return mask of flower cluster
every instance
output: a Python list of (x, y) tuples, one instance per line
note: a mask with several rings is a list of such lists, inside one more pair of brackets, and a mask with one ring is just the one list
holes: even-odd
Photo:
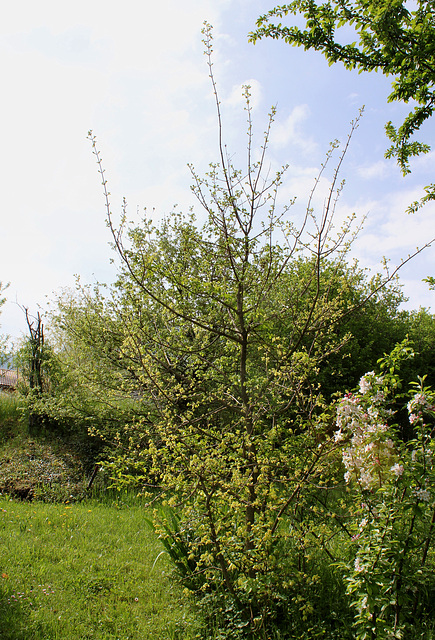
[(408, 411), (409, 413), (418, 412), (418, 413), (426, 410), (433, 410), (434, 408), (432, 404), (429, 401), (426, 394), (422, 392), (417, 392), (414, 396), (407, 404)]
[(411, 425), (414, 425), (423, 419), (423, 414), (428, 412), (432, 412), (435, 410), (435, 406), (431, 402), (426, 393), (419, 391), (414, 395), (412, 399), (408, 402), (407, 407), (409, 415), (409, 420)]
[(376, 376), (373, 370), (362, 376), (359, 383), (359, 390), (362, 395), (365, 395), (369, 393), (372, 394), (374, 400), (378, 402), (384, 399), (384, 393), (379, 388), (382, 384), (383, 380), (383, 376)]
[[(346, 394), (338, 404), (336, 424), (338, 428), (335, 434), (335, 441), (346, 440), (347, 444), (344, 448), (342, 454), (343, 462), (346, 468), (345, 477), (346, 482), (357, 481), (363, 489), (368, 490), (381, 486), (387, 477), (400, 477), (403, 473), (403, 466), (398, 463), (394, 443), (388, 436), (389, 428), (385, 419), (388, 413), (381, 405), (385, 398), (383, 391), (379, 388), (383, 381), (382, 377), (377, 377), (372, 371), (361, 378), (359, 388), (362, 395), (354, 394)], [(370, 393), (370, 404), (363, 398)]]
[(35, 586), (35, 588), (31, 588), (29, 593), (19, 592), (13, 593), (8, 597), (7, 602), (10, 605), (12, 605), (22, 601), (22, 602), (27, 601), (30, 606), (33, 606), (35, 597), (38, 600), (38, 589), (41, 589), (41, 594), (45, 596), (49, 596), (55, 593), (53, 588), (49, 584), (46, 588), (44, 585), (39, 584), (37, 590)]
[(354, 614), (354, 623), (358, 638), (378, 637), (387, 638), (404, 638), (407, 629), (406, 614), (412, 622), (422, 579), (430, 581), (433, 577), (433, 567), (429, 562), (428, 549), (432, 548), (434, 540), (435, 476), (435, 392), (429, 387), (424, 386), (424, 377), (412, 385), (411, 399), (408, 403), (409, 421), (413, 428), (406, 431), (407, 439), (401, 439), (399, 430), (390, 424), (393, 412), (388, 409), (387, 401), (393, 406), (401, 406), (404, 397), (396, 370), (396, 361), (392, 356), (380, 361), (380, 369), (385, 371), (384, 378), (378, 377), (372, 372), (361, 378), (358, 391), (342, 398), (337, 407), (335, 440), (340, 443), (346, 482), (352, 482), (359, 499), (349, 528), (351, 533), (351, 553), (348, 562), (342, 564)]
[(421, 489), (416, 489), (414, 490), (414, 494), (419, 501), (428, 502), (429, 502), (431, 498), (431, 494), (429, 490), (420, 488)]

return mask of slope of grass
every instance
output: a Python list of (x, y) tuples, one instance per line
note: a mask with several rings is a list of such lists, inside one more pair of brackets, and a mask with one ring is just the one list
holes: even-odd
[(66, 504), (20, 503), (3, 497), (0, 501), (0, 537), (2, 541), (0, 563), (0, 637), (4, 640), (144, 640), (187, 639), (197, 637), (197, 624), (188, 603), (169, 579), (169, 570), (164, 554), (156, 560), (161, 550), (160, 542), (145, 521), (144, 507), (116, 504), (109, 506), (95, 502)]

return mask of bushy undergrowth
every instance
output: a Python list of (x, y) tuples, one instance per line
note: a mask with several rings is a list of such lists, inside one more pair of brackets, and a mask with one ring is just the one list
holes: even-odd
[[(240, 602), (235, 602), (234, 595), (228, 592), (218, 570), (201, 570), (201, 555), (207, 552), (206, 546), (196, 546), (198, 536), (193, 521), (187, 522), (175, 511), (167, 508), (157, 510), (154, 517), (162, 523), (157, 526), (166, 551), (173, 561), (173, 576), (189, 592), (195, 593), (195, 598), (205, 622), (205, 638), (212, 637), (221, 640), (249, 638), (253, 639), (284, 640), (326, 638), (330, 640), (353, 640), (352, 617), (343, 577), (331, 561), (333, 552), (340, 559), (350, 556), (348, 537), (338, 535), (333, 544), (329, 545), (329, 555), (322, 553), (317, 544), (302, 535), (299, 539), (299, 545), (295, 545), (295, 538), (285, 533), (293, 527), (290, 519), (284, 518), (281, 526), (282, 535), (277, 543), (269, 568), (269, 581), (265, 575), (246, 580)], [(239, 594), (243, 585), (239, 582)], [(263, 624), (267, 619), (267, 629)]]
[(73, 454), (47, 443), (31, 440), (22, 443), (20, 447), (15, 448), (10, 447), (3, 460), (0, 470), (0, 492), (17, 498), (29, 500), (36, 499), (48, 502), (53, 502), (79, 499), (85, 495), (87, 483), (82, 464)]
[[(29, 437), (27, 404), (25, 398), (17, 393), (0, 393), (0, 494), (24, 500), (39, 500), (47, 502), (62, 502), (66, 500), (80, 500), (89, 496), (88, 484), (101, 450), (100, 443), (96, 443), (83, 429), (75, 432), (58, 425), (49, 425)], [(94, 486), (106, 486), (101, 473), (97, 476)]]
[[(63, 501), (69, 499), (77, 499), (85, 495), (86, 481), (84, 465), (77, 453), (53, 434), (44, 434), (39, 437), (29, 438), (27, 434), (27, 426), (18, 400), (11, 397), (8, 401), (11, 408), (8, 419), (2, 417), (0, 421), (2, 438), (0, 442), (0, 454), (1, 458), (0, 475), (0, 493), (25, 500), (39, 499), (45, 501)], [(21, 414), (13, 415), (20, 410)]]

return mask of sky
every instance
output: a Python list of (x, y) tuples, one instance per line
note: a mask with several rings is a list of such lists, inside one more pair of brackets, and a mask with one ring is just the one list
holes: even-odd
[[(412, 174), (404, 178), (393, 161), (383, 159), (388, 144), (383, 127), (388, 120), (400, 125), (408, 106), (387, 102), (391, 80), (379, 74), (351, 73), (338, 64), (330, 68), (320, 53), (304, 51), (268, 38), (252, 45), (247, 34), (255, 28), (256, 19), (274, 5), (266, 0), (208, 0), (112, 1), (17, 0), (4, 10), (0, 27), (0, 65), (3, 89), (0, 105), (1, 168), (0, 281), (9, 284), (0, 318), (0, 332), (16, 337), (26, 332), (23, 306), (33, 314), (43, 310), (64, 288), (73, 287), (78, 274), (84, 283), (109, 282), (115, 276), (101, 183), (87, 133), (93, 130), (103, 160), (115, 220), (125, 196), (132, 217), (146, 209), (157, 222), (176, 205), (182, 212), (195, 205), (188, 162), (201, 174), (218, 158), (216, 112), (201, 35), (204, 20), (214, 26), (214, 70), (222, 108), (224, 137), (235, 165), (246, 166), (246, 119), (241, 86), (251, 85), (255, 143), (259, 145), (272, 105), (277, 108), (267, 156), (272, 170), (288, 164), (280, 195), (280, 204), (296, 196), (296, 207), (304, 207), (331, 140), (345, 141), (352, 121), (364, 105), (364, 113), (344, 161), (341, 176), (346, 182), (339, 204), (339, 216), (354, 213), (366, 223), (352, 251), (362, 266), (375, 271), (385, 256), (393, 267), (435, 236), (435, 207), (433, 203), (415, 215), (406, 214), (408, 205), (422, 195), (423, 187), (432, 182), (435, 151), (412, 162)], [(400, 270), (408, 308), (432, 307), (434, 294), (421, 279), (435, 273), (435, 244)], [(314, 204), (321, 210), (331, 172), (323, 178)], [(420, 137), (430, 144), (434, 141), (435, 121), (424, 126)]]

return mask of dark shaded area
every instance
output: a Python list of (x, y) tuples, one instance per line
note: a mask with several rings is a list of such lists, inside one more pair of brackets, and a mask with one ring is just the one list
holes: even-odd
[(9, 587), (7, 578), (3, 578), (0, 573), (0, 636), (1, 640), (52, 640), (53, 635), (39, 623), (30, 626), (28, 613), (26, 610), (29, 605), (26, 600), (22, 603), (18, 595), (13, 592)]

